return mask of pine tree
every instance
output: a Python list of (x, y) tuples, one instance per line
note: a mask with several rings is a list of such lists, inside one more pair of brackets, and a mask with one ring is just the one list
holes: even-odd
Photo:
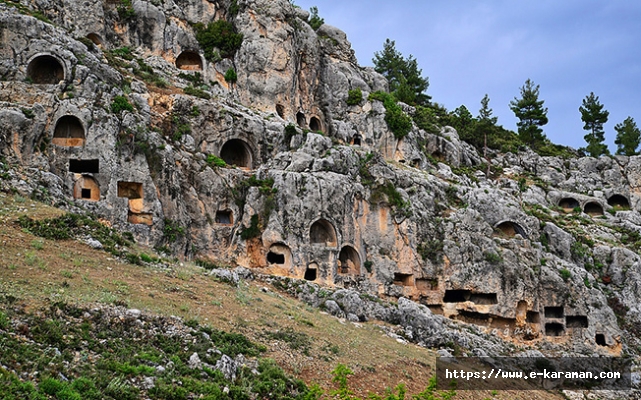
[(615, 143), (618, 147), (616, 154), (621, 155), (632, 156), (638, 154), (637, 149), (641, 143), (641, 132), (632, 117), (628, 117), (621, 123), (617, 124), (614, 128), (617, 132)]
[(510, 108), (519, 120), (517, 124), (519, 137), (521, 141), (535, 149), (542, 145), (545, 141), (546, 137), (543, 131), (540, 127), (548, 123), (547, 112), (547, 108), (543, 107), (544, 100), (538, 100), (539, 94), (539, 85), (535, 85), (530, 79), (527, 79), (524, 86), (520, 88), (521, 98), (516, 98), (510, 102)]
[(429, 80), (422, 77), (422, 70), (418, 68), (418, 62), (411, 54), (406, 60), (403, 56), (395, 47), (395, 42), (387, 38), (380, 53), (375, 51), (373, 61), (376, 70), (388, 79), (390, 92), (394, 95), (397, 100), (412, 105), (429, 105), (430, 98), (425, 92), (429, 85)]
[(482, 133), (483, 139), (483, 151), (484, 157), (488, 163), (488, 173), (489, 171), (489, 160), (487, 156), (487, 137), (488, 133), (492, 133), (494, 129), (498, 119), (497, 117), (492, 117), (493, 110), (489, 107), (489, 103), (490, 99), (488, 94), (486, 94), (481, 101), (481, 108), (479, 111), (478, 122), (476, 126), (476, 136), (480, 138)]
[(603, 109), (604, 105), (599, 102), (599, 98), (592, 92), (583, 100), (582, 105), (579, 109), (581, 113), (581, 118), (584, 123), (583, 129), (588, 131), (584, 138), (588, 144), (586, 148), (589, 155), (593, 157), (598, 157), (604, 154), (609, 154), (605, 140), (603, 126), (608, 121), (609, 112)]

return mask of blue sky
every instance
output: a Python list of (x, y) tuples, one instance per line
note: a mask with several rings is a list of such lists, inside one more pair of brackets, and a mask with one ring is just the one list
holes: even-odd
[(480, 107), (480, 101), (486, 92), (491, 97), (490, 105), (502, 126), (515, 130), (517, 120), (509, 108), (509, 102), (519, 95), (519, 89), (529, 77), (540, 86), (540, 96), (548, 110), (549, 123), (542, 128), (553, 142), (578, 148), (585, 146), (583, 125), (578, 109), (582, 101), (592, 91), (611, 114), (605, 126), (606, 141), (614, 152), (615, 125), (631, 115), (641, 128), (641, 2), (629, 0), (571, 0), (555, 1), (543, 0), (526, 2), (510, 0), (477, 1), (471, 0), (396, 1), (366, 0), (331, 1), (327, 0), (295, 0), (296, 4), (307, 10), (315, 5), (324, 21), (346, 32), (361, 65), (371, 66), (374, 52), (381, 50), (386, 37), (395, 40), (397, 49), (405, 55), (414, 55), (430, 83), (427, 93), (437, 102), (452, 110), (463, 104), (476, 116)]

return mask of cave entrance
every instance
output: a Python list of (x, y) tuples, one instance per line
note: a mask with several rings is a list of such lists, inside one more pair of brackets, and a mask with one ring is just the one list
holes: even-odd
[(567, 197), (561, 199), (558, 204), (565, 212), (571, 212), (576, 208), (580, 207), (580, 206), (579, 202), (575, 199), (571, 197)]
[(316, 132), (321, 132), (322, 130), (322, 126), (320, 120), (316, 117), (311, 117), (309, 125), (311, 131)]
[(252, 157), (249, 145), (244, 141), (240, 139), (231, 139), (223, 145), (220, 152), (220, 156), (227, 164), (239, 167), (245, 169), (252, 169)]
[(517, 223), (510, 221), (504, 221), (495, 226), (495, 230), (499, 232), (499, 236), (509, 237), (510, 238), (514, 237), (518, 234), (522, 236), (526, 240), (528, 237), (523, 227)]
[(354, 134), (352, 138), (352, 144), (356, 146), (361, 146), (362, 144), (362, 136), (359, 134)]
[(360, 255), (357, 250), (350, 246), (344, 246), (341, 250), (339, 254), (339, 259), (338, 272), (341, 274), (360, 275), (361, 263)]
[(546, 323), (545, 326), (545, 332), (546, 336), (556, 336), (554, 337), (562, 336), (564, 333), (564, 328), (562, 324), (554, 322), (550, 323)]
[(99, 159), (90, 159), (86, 160), (76, 159), (69, 159), (69, 172), (78, 173), (99, 173)]
[(452, 303), (465, 302), (469, 300), (471, 291), (467, 290), (446, 290), (444, 295), (443, 302), (448, 303)]
[(526, 322), (531, 323), (540, 323), (540, 313), (535, 311), (527, 311), (526, 316)]
[(413, 275), (414, 274), (394, 273), (393, 283), (394, 285), (403, 286), (412, 286), (414, 282)]
[(220, 210), (216, 212), (215, 219), (215, 223), (225, 225), (232, 225), (233, 223), (233, 214), (231, 210)]
[(282, 244), (273, 244), (270, 248), (267, 254), (266, 259), (268, 264), (281, 266), (288, 267), (291, 265), (291, 252), (290, 248), (286, 245)]
[(308, 265), (305, 272), (304, 279), (308, 281), (315, 281), (317, 278), (317, 270), (318, 272), (317, 264), (313, 263), (309, 265)]
[(571, 328), (587, 328), (588, 326), (588, 320), (587, 316), (578, 315), (576, 316), (566, 316), (566, 327)]
[(34, 84), (57, 84), (62, 80), (64, 80), (64, 69), (62, 64), (55, 57), (48, 55), (42, 55), (33, 59), (29, 64), (27, 68), (27, 76)]
[(598, 203), (593, 201), (585, 204), (584, 208), (584, 212), (589, 215), (592, 216), (597, 216), (604, 215), (604, 210), (602, 206)]
[(313, 244), (321, 244), (325, 245), (329, 247), (337, 247), (337, 238), (335, 229), (333, 225), (328, 221), (324, 219), (320, 219), (313, 223), (310, 229), (310, 242)]
[(197, 52), (188, 50), (183, 52), (175, 59), (175, 64), (178, 69), (184, 70), (195, 71), (199, 71), (203, 69), (203, 65), (202, 60), (200, 56)]
[(85, 142), (85, 130), (80, 120), (76, 117), (72, 115), (65, 115), (57, 120), (54, 132), (52, 143), (59, 146), (72, 147), (82, 146)]
[(91, 201), (96, 201), (100, 200), (100, 189), (98, 184), (96, 180), (89, 176), (83, 175), (75, 182), (73, 194), (75, 199), (79, 199)]
[(102, 48), (103, 44), (103, 41), (99, 34), (93, 33), (89, 33), (87, 36), (87, 38), (93, 42), (94, 44), (100, 48)]
[(563, 318), (564, 316), (564, 311), (563, 307), (546, 307), (545, 306), (544, 311), (545, 318)]
[(302, 128), (305, 129), (307, 125), (306, 120), (304, 113), (300, 112), (299, 111), (296, 115), (297, 124)]
[(616, 209), (625, 210), (631, 209), (630, 208), (630, 204), (628, 200), (625, 196), (617, 194), (611, 196), (608, 200), (608, 204)]
[(595, 336), (595, 341), (597, 345), (602, 346), (607, 346), (605, 335), (601, 333), (597, 333)]
[(285, 119), (285, 109), (283, 105), (281, 104), (276, 104), (276, 111), (279, 117), (283, 119)]

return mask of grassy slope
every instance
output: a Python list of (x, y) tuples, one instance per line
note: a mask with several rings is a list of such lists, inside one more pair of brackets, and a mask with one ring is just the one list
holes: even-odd
[[(264, 291), (262, 282), (243, 283), (239, 288), (215, 281), (202, 269), (187, 263), (172, 263), (169, 269), (154, 265), (142, 266), (123, 263), (104, 251), (94, 249), (77, 241), (51, 241), (36, 237), (21, 229), (15, 222), (21, 214), (37, 219), (59, 216), (61, 211), (24, 198), (0, 193), (0, 246), (2, 250), (0, 261), (0, 294), (17, 298), (30, 310), (35, 311), (59, 301), (84, 306), (98, 303), (120, 304), (162, 315), (175, 315), (224, 331), (240, 333), (267, 347), (266, 356), (274, 359), (287, 371), (309, 383), (317, 382), (325, 389), (332, 389), (331, 372), (339, 362), (349, 366), (356, 374), (349, 380), (357, 395), (364, 396), (369, 392), (384, 393), (385, 389), (404, 382), (410, 393), (416, 393), (426, 388), (435, 359), (435, 352), (417, 346), (400, 343), (384, 334), (378, 322), (354, 324), (337, 319), (276, 292), (274, 288)], [(501, 392), (496, 396), (486, 393), (461, 392), (456, 398), (538, 398), (559, 398), (554, 393), (517, 393)], [(149, 249), (130, 249), (130, 251), (149, 253)]]

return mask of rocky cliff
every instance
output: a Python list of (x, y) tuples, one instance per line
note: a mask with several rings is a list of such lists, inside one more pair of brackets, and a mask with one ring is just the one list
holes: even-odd
[[(434, 135), (415, 126), (400, 140), (388, 128), (384, 103), (367, 96), (386, 89), (386, 80), (372, 69), (359, 66), (344, 32), (325, 24), (315, 31), (306, 23), (310, 15), (285, 0), (174, 0), (85, 2), (39, 1), (0, 4), (0, 152), (3, 162), (2, 189), (19, 191), (71, 211), (92, 213), (108, 224), (133, 234), (138, 241), (189, 259), (201, 259), (358, 291), (390, 300), (409, 299), (419, 303), (426, 318), (448, 325), (452, 319), (472, 324), (500, 339), (502, 352), (514, 341), (555, 354), (638, 354), (641, 304), (641, 157), (560, 159), (530, 152), (494, 154), (488, 169), (477, 152), (447, 126)], [(198, 35), (213, 21), (227, 21), (243, 42), (232, 50), (205, 47)], [(364, 97), (358, 105), (347, 105), (348, 91), (360, 89)], [(352, 311), (334, 311), (362, 319), (382, 317), (376, 313)], [(413, 114), (413, 108), (401, 104), (405, 113)]]

